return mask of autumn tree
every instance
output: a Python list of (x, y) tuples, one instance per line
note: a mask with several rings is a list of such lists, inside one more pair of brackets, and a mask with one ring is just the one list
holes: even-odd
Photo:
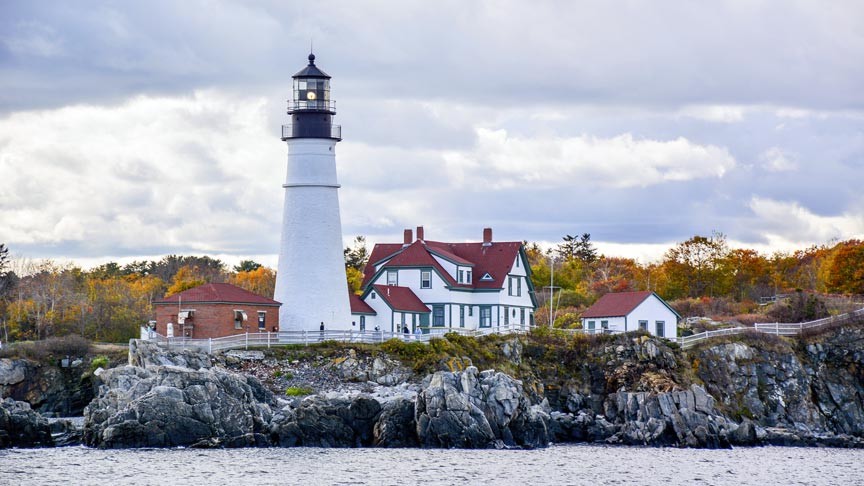
[(369, 256), (366, 244), (366, 240), (365, 236), (356, 236), (351, 247), (346, 247), (344, 250), (344, 256), (346, 268), (353, 268), (361, 272), (362, 272), (367, 262)]
[(165, 297), (167, 297), (204, 284), (208, 282), (206, 280), (202, 275), (198, 267), (190, 266), (181, 266), (173, 276), (172, 283), (167, 290)]
[(723, 263), (729, 252), (726, 237), (721, 233), (715, 232), (709, 237), (697, 235), (684, 242), (677, 245), (666, 252), (662, 264), (666, 278), (666, 286), (662, 293), (668, 298), (712, 296), (722, 293), (726, 282)]
[(832, 252), (830, 262), (827, 266), (828, 270), (825, 280), (825, 285), (828, 291), (849, 294), (864, 294), (864, 241), (856, 240), (849, 240), (836, 245)]
[(259, 265), (255, 269), (244, 271), (239, 271), (231, 277), (230, 283), (261, 296), (269, 298), (273, 298), (275, 292), (276, 272), (269, 268)]
[(252, 260), (242, 260), (239, 264), (233, 267), (234, 272), (238, 273), (243, 272), (250, 272), (258, 269), (262, 267), (262, 265)]

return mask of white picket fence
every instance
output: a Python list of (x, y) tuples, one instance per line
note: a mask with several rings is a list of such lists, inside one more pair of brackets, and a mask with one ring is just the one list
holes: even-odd
[(352, 343), (382, 343), (391, 339), (397, 339), (407, 342), (416, 342), (427, 343), (434, 338), (439, 338), (448, 332), (468, 336), (479, 336), (491, 334), (514, 334), (525, 333), (529, 329), (516, 326), (497, 326), (475, 330), (460, 328), (427, 328), (423, 334), (411, 334), (383, 331), (326, 330), (322, 331), (288, 331), (253, 333), (246, 333), (216, 338), (198, 339), (179, 337), (169, 338), (153, 332), (142, 332), (142, 336), (149, 335), (148, 339), (168, 348), (179, 349), (196, 349), (210, 353), (218, 351), (237, 349), (262, 348), (290, 345), (307, 345), (330, 341), (336, 341)]
[[(447, 333), (476, 337), (491, 334), (522, 334), (528, 332), (529, 328), (518, 326), (497, 326), (488, 328), (475, 329), (453, 328), (425, 328), (424, 334), (411, 334), (383, 331), (345, 331), (335, 330), (313, 331), (288, 331), (241, 334), (217, 338), (203, 339), (193, 339), (181, 337), (170, 338), (154, 333), (149, 333), (150, 339), (163, 346), (178, 349), (196, 349), (209, 352), (237, 349), (262, 348), (289, 345), (308, 345), (328, 341), (336, 341), (354, 343), (382, 343), (391, 339), (398, 339), (403, 341), (428, 343), (432, 338), (439, 338)], [(841, 323), (864, 317), (864, 308), (852, 312), (803, 323), (757, 323), (752, 327), (737, 327), (714, 330), (671, 339), (685, 349), (709, 338), (747, 333), (761, 333), (782, 336), (794, 336), (806, 329), (816, 328), (830, 324)], [(607, 330), (560, 329), (559, 331), (573, 333), (600, 334)]]
[(830, 317), (802, 323), (757, 323), (752, 327), (739, 327), (714, 330), (692, 335), (677, 338), (677, 342), (684, 348), (690, 347), (701, 341), (714, 337), (756, 332), (781, 336), (792, 336), (800, 334), (803, 330), (808, 329), (816, 328), (831, 324), (848, 322), (855, 319), (864, 318), (864, 308), (855, 311)]

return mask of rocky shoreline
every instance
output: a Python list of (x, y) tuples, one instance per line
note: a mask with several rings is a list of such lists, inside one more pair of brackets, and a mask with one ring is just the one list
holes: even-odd
[[(557, 364), (545, 371), (542, 383), (537, 376), (523, 382), (501, 371), (477, 369), (466, 356), (440, 364), (441, 370), (420, 376), (394, 358), (346, 348), (340, 356), (310, 360), (266, 358), (259, 352), (220, 355), (166, 350), (144, 341), (131, 341), (128, 366), (96, 371), (94, 399), (85, 407), (83, 424), (56, 419), (52, 424), (24, 402), (7, 399), (0, 404), (0, 447), (41, 447), (78, 444), (102, 448), (170, 447), (298, 447), (543, 448), (552, 443), (584, 442), (625, 445), (712, 448), (762, 445), (864, 447), (864, 328), (858, 326), (801, 344), (798, 355), (779, 339), (768, 343), (724, 342), (684, 353), (648, 336), (619, 336), (583, 352), (578, 373), (565, 375)], [(528, 366), (536, 345), (515, 337), (496, 344), (498, 351), (511, 363)], [(277, 392), (314, 383), (318, 393), (293, 397)], [(0, 383), (10, 382), (11, 373), (0, 374)], [(21, 374), (7, 362), (2, 368)]]

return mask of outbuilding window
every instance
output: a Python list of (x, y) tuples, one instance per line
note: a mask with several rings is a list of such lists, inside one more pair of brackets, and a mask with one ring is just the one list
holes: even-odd
[(660, 337), (664, 337), (664, 335), (665, 321), (656, 321), (655, 326), (656, 324), (656, 336)]
[(247, 321), (248, 317), (245, 311), (241, 310), (234, 310), (234, 325), (235, 329), (243, 329), (243, 323)]

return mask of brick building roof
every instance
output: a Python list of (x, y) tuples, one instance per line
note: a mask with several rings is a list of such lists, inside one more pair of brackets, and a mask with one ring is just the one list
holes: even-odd
[(235, 303), (280, 306), (280, 302), (258, 295), (231, 284), (225, 283), (211, 283), (195, 287), (162, 299), (154, 301), (154, 305), (160, 305), (184, 303)]

